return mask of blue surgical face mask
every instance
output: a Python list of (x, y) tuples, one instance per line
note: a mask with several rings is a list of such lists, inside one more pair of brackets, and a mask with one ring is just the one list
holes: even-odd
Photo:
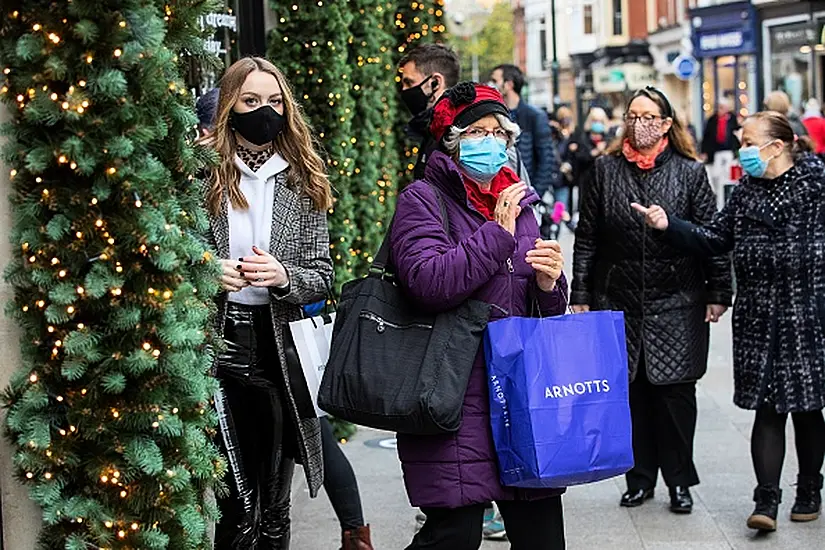
[(605, 127), (604, 123), (600, 122), (593, 122), (591, 125), (591, 132), (593, 133), (600, 134), (604, 134), (605, 132)]
[(761, 146), (753, 146), (743, 147), (739, 149), (739, 160), (744, 172), (753, 177), (762, 178), (767, 170), (769, 162), (774, 158), (765, 160), (761, 158), (760, 151), (774, 141), (772, 141)]
[(486, 183), (492, 180), (506, 164), (508, 160), (507, 149), (507, 143), (490, 135), (480, 138), (463, 139), (460, 143), (459, 164), (466, 174), (475, 181)]

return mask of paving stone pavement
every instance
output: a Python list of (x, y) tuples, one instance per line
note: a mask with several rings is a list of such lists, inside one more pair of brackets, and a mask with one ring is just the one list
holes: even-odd
[[(825, 518), (806, 524), (793, 524), (788, 518), (793, 499), (796, 465), (790, 421), (788, 428), (788, 455), (783, 476), (784, 501), (781, 508), (778, 532), (767, 536), (756, 535), (745, 527), (745, 519), (752, 509), (751, 499), (754, 482), (749, 452), (749, 435), (754, 413), (737, 409), (732, 403), (731, 346), (730, 314), (713, 329), (708, 373), (698, 385), (699, 418), (696, 439), (695, 458), (702, 484), (694, 489), (695, 509), (690, 516), (675, 516), (668, 511), (667, 489), (660, 480), (655, 500), (633, 510), (619, 508), (618, 502), (625, 485), (622, 478), (569, 489), (564, 498), (568, 550), (715, 550), (748, 549), (806, 550), (825, 549)], [(372, 525), (374, 545), (377, 550), (403, 550), (409, 542), (414, 532), (416, 510), (410, 507), (405, 495), (399, 462), (394, 450), (368, 445), (393, 436), (387, 433), (362, 428), (353, 440), (343, 446), (358, 476), (366, 519)], [(323, 491), (317, 499), (309, 499), (303, 480), (297, 474), (293, 492), (293, 548), (297, 550), (337, 550), (340, 545), (340, 531), (333, 511)], [(507, 550), (508, 543), (485, 541), (482, 550)], [(563, 244), (569, 251), (570, 243), (568, 237)]]

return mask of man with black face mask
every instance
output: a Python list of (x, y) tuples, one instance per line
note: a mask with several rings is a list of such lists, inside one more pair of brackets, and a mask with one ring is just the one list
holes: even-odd
[(460, 61), (456, 53), (447, 46), (440, 44), (423, 44), (412, 49), (400, 60), (398, 67), (401, 77), (401, 99), (413, 117), (408, 124), (406, 130), (410, 137), (420, 142), (418, 156), (414, 171), (415, 179), (424, 177), (424, 168), (428, 156), (437, 146), (428, 129), (431, 108), (447, 89), (455, 85), (460, 79)]
[[(401, 100), (413, 117), (405, 129), (409, 137), (419, 143), (417, 158), (413, 173), (415, 179), (424, 178), (424, 169), (429, 156), (439, 145), (430, 135), (429, 126), (432, 108), (445, 92), (459, 81), (461, 69), (459, 57), (451, 48), (442, 44), (422, 44), (412, 49), (400, 60), (398, 67), (401, 77)], [(508, 164), (517, 174), (523, 183), (531, 185), (529, 175), (515, 147), (508, 150)]]

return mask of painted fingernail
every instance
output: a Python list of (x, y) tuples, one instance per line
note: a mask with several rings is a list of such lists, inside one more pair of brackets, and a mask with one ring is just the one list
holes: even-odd
[(241, 270), (242, 269), (242, 265), (240, 264), (239, 263), (236, 267), (237, 270)]

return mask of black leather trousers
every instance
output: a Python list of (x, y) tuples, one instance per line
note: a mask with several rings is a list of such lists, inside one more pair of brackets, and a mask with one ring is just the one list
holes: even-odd
[(294, 434), (293, 430), (285, 429), (290, 421), (283, 397), (283, 380), (268, 306), (248, 306), (229, 303), (224, 336), (227, 350), (218, 357), (216, 371), (221, 388), (215, 395), (216, 409), (219, 417), (220, 443), (229, 463), (229, 495), (218, 502), (222, 517), (216, 528), (215, 550), (287, 550), (290, 542), (290, 495), (294, 461), (284, 453), (285, 434)]

